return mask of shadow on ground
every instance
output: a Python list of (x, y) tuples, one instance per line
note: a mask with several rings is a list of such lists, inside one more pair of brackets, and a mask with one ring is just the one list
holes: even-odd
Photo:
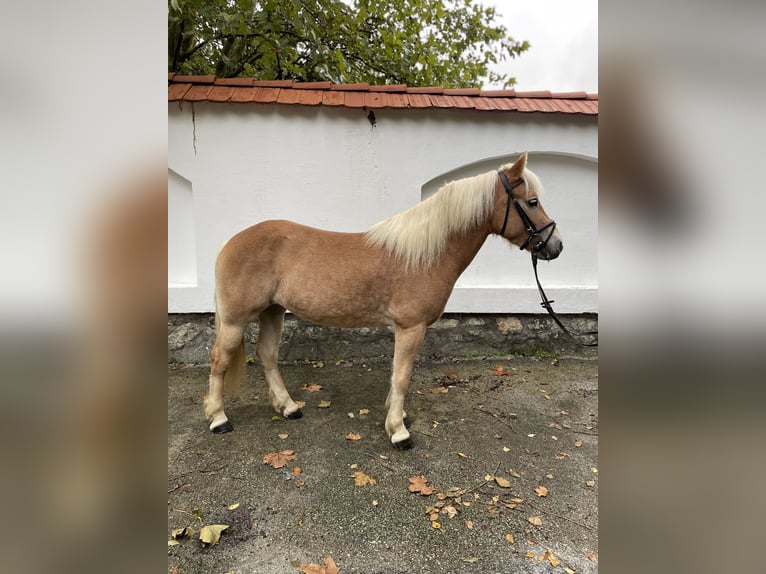
[[(390, 367), (388, 362), (299, 363), (282, 365), (283, 375), (295, 401), (306, 401), (302, 420), (282, 420), (269, 408), (261, 367), (249, 366), (249, 384), (239, 399), (228, 399), (227, 412), (235, 431), (224, 435), (210, 434), (202, 418), (202, 399), (207, 387), (207, 367), (172, 368), (169, 372), (168, 417), (168, 535), (178, 527), (229, 524), (217, 545), (204, 548), (196, 535), (168, 548), (168, 569), (174, 573), (300, 573), (299, 563), (321, 563), (330, 554), (343, 574), (564, 572), (597, 573), (597, 502), (598, 380), (596, 359), (514, 358), (421, 363), (416, 367), (406, 406), (415, 445), (411, 451), (393, 451), (382, 427)], [(296, 458), (280, 469), (263, 464), (265, 454), (292, 449)], [(408, 477), (424, 476), (437, 491), (427, 496), (409, 491)], [(376, 485), (355, 486), (354, 472), (362, 472), (376, 480)], [(310, 383), (323, 386), (317, 393), (301, 389)], [(349, 433), (361, 435), (359, 440), (347, 440)]]

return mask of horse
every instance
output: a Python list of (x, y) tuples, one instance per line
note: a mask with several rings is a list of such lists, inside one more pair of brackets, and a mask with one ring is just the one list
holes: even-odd
[[(542, 183), (527, 167), (527, 152), (495, 171), (447, 183), (430, 197), (360, 233), (342, 233), (318, 229), (283, 220), (263, 221), (236, 234), (222, 246), (215, 264), (216, 339), (211, 354), (209, 389), (203, 403), (210, 431), (220, 434), (234, 430), (224, 411), (223, 392), (235, 391), (245, 375), (244, 333), (249, 324), (257, 320), (261, 324), (256, 348), (269, 388), (270, 405), (286, 419), (299, 419), (303, 414), (286, 389), (278, 367), (278, 350), (286, 311), (315, 324), (350, 328), (385, 325), (393, 327), (395, 341), (391, 381), (386, 403), (385, 429), (395, 449), (412, 448), (404, 406), (413, 366), (428, 327), (441, 316), (458, 277), (472, 261), (490, 234), (495, 234), (547, 261), (557, 258), (564, 247), (556, 223), (548, 217), (540, 202)], [(511, 204), (519, 217), (511, 216)]]

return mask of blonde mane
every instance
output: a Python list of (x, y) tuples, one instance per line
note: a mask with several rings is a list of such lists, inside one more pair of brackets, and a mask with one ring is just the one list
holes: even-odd
[(376, 224), (367, 231), (365, 238), (369, 245), (382, 247), (403, 261), (408, 269), (426, 268), (432, 265), (443, 253), (450, 237), (456, 234), (464, 233), (487, 219), (493, 207), (495, 189), (497, 182), (497, 170), (480, 175), (447, 183), (431, 196), (403, 212), (395, 215)]

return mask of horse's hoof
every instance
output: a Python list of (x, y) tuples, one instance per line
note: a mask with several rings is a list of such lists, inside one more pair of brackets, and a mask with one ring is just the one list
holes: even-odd
[(411, 437), (407, 437), (407, 438), (401, 441), (396, 442), (392, 442), (393, 447), (398, 450), (407, 450), (413, 448), (413, 442)]
[(285, 419), (286, 418), (290, 420), (294, 420), (299, 419), (303, 417), (303, 412), (299, 409), (289, 414), (285, 415)]
[(221, 434), (233, 431), (233, 427), (229, 421), (226, 421), (211, 429), (213, 433), (217, 434)]

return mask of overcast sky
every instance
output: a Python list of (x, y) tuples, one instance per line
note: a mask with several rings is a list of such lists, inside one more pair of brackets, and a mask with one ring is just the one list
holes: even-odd
[[(478, 0), (486, 6), (496, 6), (499, 21), (505, 25), (510, 36), (518, 41), (527, 40), (532, 46), (517, 58), (499, 64), (496, 71), (516, 77), (518, 83), (514, 86), (517, 91), (548, 90), (553, 92), (584, 91), (591, 93), (598, 92), (598, 0)], [(484, 89), (497, 87), (485, 83)]]

